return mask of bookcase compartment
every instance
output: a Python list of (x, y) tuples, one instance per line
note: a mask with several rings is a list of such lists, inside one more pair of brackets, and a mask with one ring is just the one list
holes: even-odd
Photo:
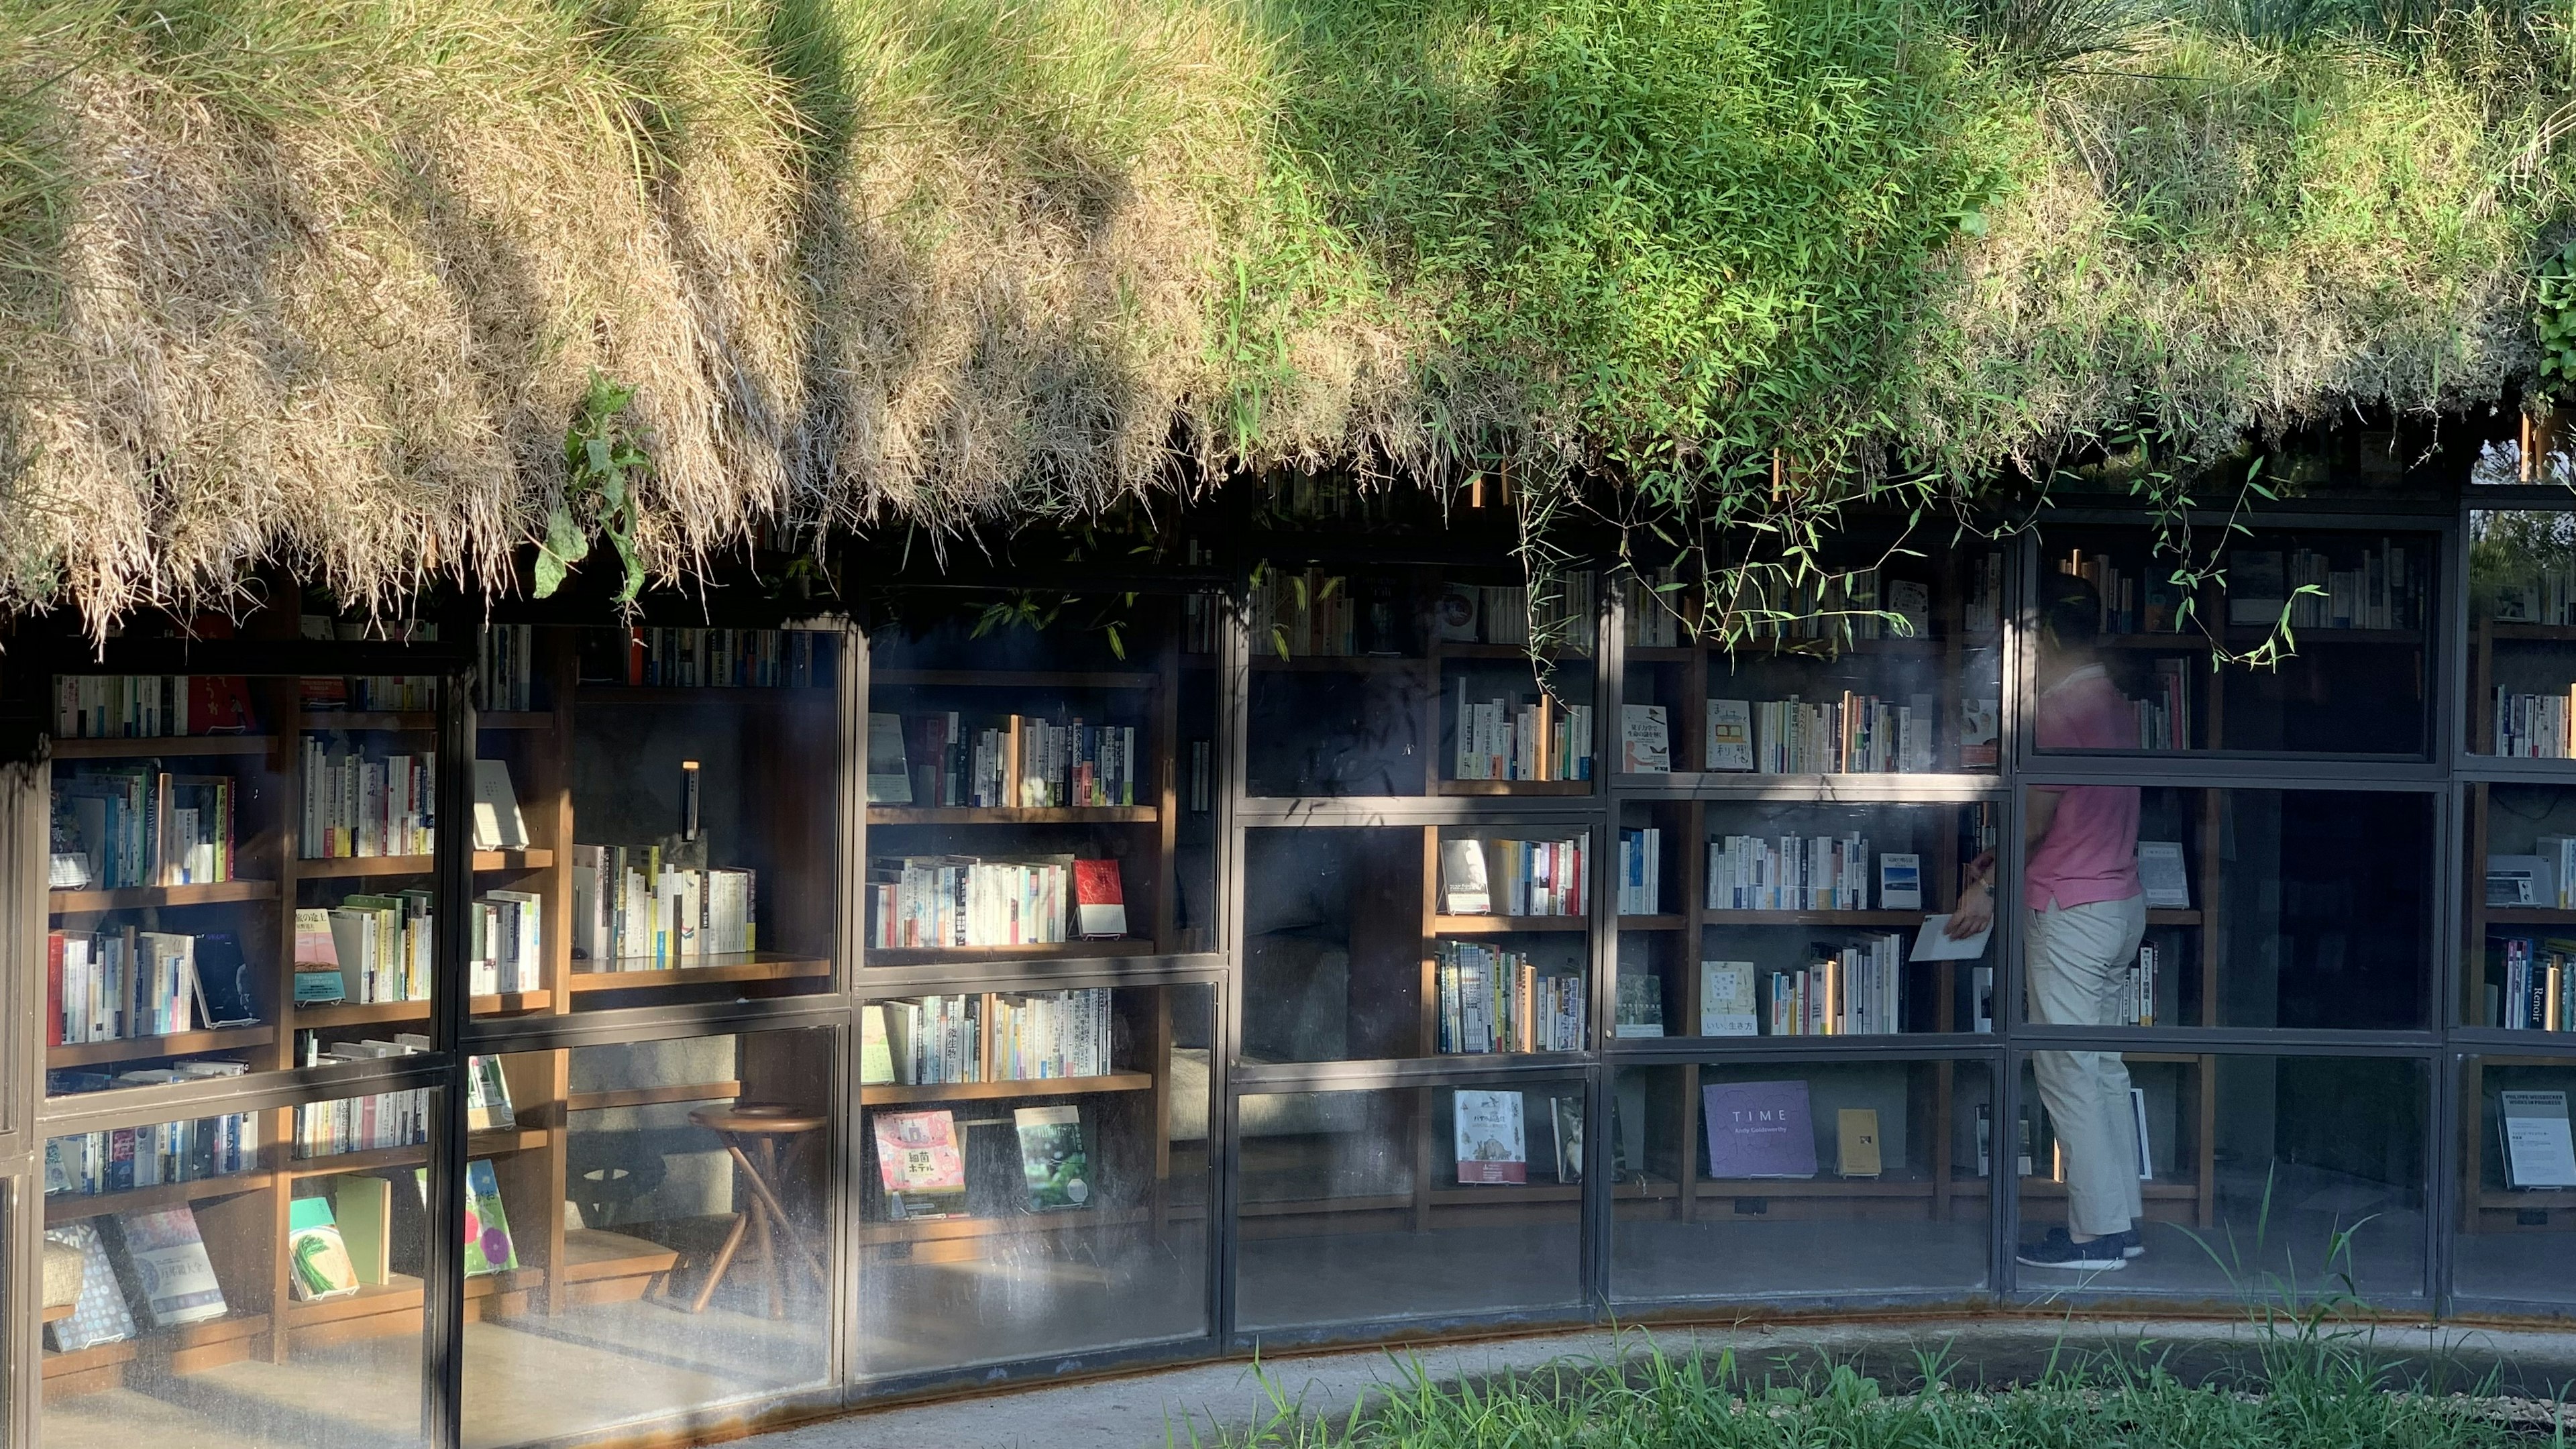
[(2571, 1088), (2576, 1088), (2576, 1059), (2490, 1055), (2464, 1061), (2462, 1112), (2454, 1128), (2459, 1134), (2458, 1227), (2452, 1241), (2454, 1281), (2460, 1294), (2550, 1307), (2576, 1301), (2576, 1275), (2568, 1271), (2567, 1256), (2549, 1245), (2565, 1240), (2550, 1236), (2576, 1230), (2576, 1172), (2571, 1172), (2567, 1105)]
[(2571, 723), (2570, 699), (2576, 695), (2576, 516), (2562, 512), (2477, 510), (2470, 513), (2469, 652), (2468, 720), (2462, 744), (2469, 753), (2519, 759), (2576, 759), (2576, 723)]

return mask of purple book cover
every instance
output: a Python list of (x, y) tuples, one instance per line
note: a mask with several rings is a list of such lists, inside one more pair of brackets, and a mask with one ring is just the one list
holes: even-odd
[(1702, 1089), (1712, 1178), (1813, 1178), (1818, 1170), (1807, 1083), (1801, 1080), (1711, 1084)]

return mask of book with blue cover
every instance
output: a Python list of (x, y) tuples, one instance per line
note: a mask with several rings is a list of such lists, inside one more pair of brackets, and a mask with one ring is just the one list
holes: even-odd
[(1800, 1080), (1708, 1084), (1702, 1089), (1711, 1174), (1716, 1179), (1759, 1178), (1803, 1179), (1817, 1176), (1817, 1156), (1807, 1082)]

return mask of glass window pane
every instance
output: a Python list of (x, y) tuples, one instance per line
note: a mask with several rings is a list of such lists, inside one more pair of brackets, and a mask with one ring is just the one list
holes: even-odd
[(2559, 786), (2478, 783), (2468, 786), (2467, 890), (2464, 905), (2469, 949), (2461, 1020), (2467, 1025), (2556, 1032), (2576, 1030), (2576, 982), (2576, 879), (2576, 799)]
[(1184, 635), (1211, 631), (1212, 601), (1199, 597), (1050, 598), (1042, 608), (1022, 599), (963, 594), (907, 605), (870, 636), (868, 963), (883, 966), (979, 959), (1133, 956), (1212, 948), (1215, 673), (1208, 656), (1183, 652)]
[(1248, 1094), (1240, 1098), (1237, 1322), (1244, 1330), (1280, 1330), (1376, 1320), (1505, 1314), (1561, 1319), (1579, 1313), (1583, 1085), (1570, 1080), (1540, 1085)]
[(2460, 1162), (2460, 1196), (2454, 1242), (2453, 1289), (2461, 1297), (2563, 1305), (2576, 1304), (2576, 1258), (2556, 1250), (2560, 1234), (2576, 1228), (2576, 1206), (2568, 1203), (2566, 1189), (2576, 1186), (2576, 1154), (2570, 1151), (2568, 1100), (2576, 1081), (2576, 1061), (2537, 1058), (2471, 1057), (2463, 1062), (2465, 1105)]
[(1611, 1273), (1614, 1298), (1636, 1301), (1979, 1289), (1987, 1282), (1990, 1195), (1978, 1150), (1991, 1102), (1991, 1071), (1982, 1061), (1876, 1061), (1833, 1064), (1723, 1063), (1635, 1068), (1618, 1072), (1613, 1121), (1619, 1156)]
[[(186, 1443), (334, 1446), (420, 1443), (425, 1376), (421, 1272), (425, 1227), (417, 1172), (432, 1092), (412, 1091), (49, 1139), (46, 1148), (43, 1441), (48, 1447)], [(475, 1298), (489, 1309), (524, 1297), (525, 1279), (503, 1273)]]
[[(2154, 548), (2142, 530), (2073, 530), (2050, 536), (2040, 574), (2035, 747), (2045, 752), (2210, 751), (2423, 755), (2429, 746), (2427, 627), (2435, 591), (2437, 540), (2428, 534), (2264, 532), (2249, 538), (2198, 537), (2193, 563), (2207, 563), (2212, 549), (2219, 574), (2192, 593), (2170, 581), (2184, 561)], [(2210, 665), (2213, 645), (2241, 653), (2259, 651), (2286, 617), (2294, 645), (2272, 666)]]
[(1214, 990), (1200, 985), (981, 993), (896, 999), (863, 1005), (860, 1373), (873, 1378), (1028, 1359), (1200, 1335), (1207, 1332), (1209, 1075)]
[(1565, 825), (1260, 830), (1247, 831), (1244, 1053), (1255, 1061), (1315, 1061), (1581, 1050), (1588, 1046), (1589, 831)]
[(827, 1194), (834, 1031), (816, 1028), (527, 1052), (476, 1063), (475, 1143), (516, 1144), (516, 1151), (490, 1153), (490, 1182), (509, 1213), (520, 1269), (491, 1300), (475, 1296), (481, 1278), (469, 1276), (463, 1411), (467, 1443), (508, 1444), (591, 1435), (614, 1427), (817, 1384), (829, 1378), (831, 1240)]
[(2570, 698), (2576, 691), (2576, 513), (2473, 511), (2470, 516), (2470, 621), (2467, 749), (2474, 753), (2523, 758), (2576, 757), (2576, 735), (2571, 735)]
[[(2349, 1288), (2379, 1304), (2424, 1293), (2424, 1187), (2429, 1078), (2423, 1062), (2400, 1058), (2271, 1057), (2040, 1051), (2022, 1065), (2022, 1119), (2004, 1139), (2020, 1143), (2021, 1285), (2026, 1291), (2153, 1293), (2208, 1299), (2309, 1295)], [(2132, 1230), (2141, 1253), (2113, 1267), (2104, 1239)], [(2069, 1246), (2078, 1234), (2091, 1241), (2069, 1261)]]
[(568, 747), (570, 860), (558, 860), (552, 882), (569, 925), (564, 977), (574, 1008), (605, 1008), (828, 991), (834, 978), (840, 725), (837, 688), (841, 635), (817, 630), (646, 627), (578, 630), (550, 645), (541, 629), (536, 648), (572, 649), (577, 688)]

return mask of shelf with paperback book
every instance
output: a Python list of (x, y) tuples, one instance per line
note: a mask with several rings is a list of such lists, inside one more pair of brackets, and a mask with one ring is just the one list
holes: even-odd
[(1435, 789), (1440, 794), (1581, 794), (1593, 787), (1598, 736), (1592, 707), (1593, 673), (1588, 655), (1570, 655), (1552, 661), (1545, 681), (1537, 676), (1525, 651), (1502, 658), (1461, 657), (1448, 652), (1466, 646), (1435, 641), (1442, 695), (1435, 733), (1445, 765)]
[(2561, 1201), (2576, 1184), (2576, 1152), (2571, 1152), (2568, 1090), (2576, 1083), (2576, 1063), (2553, 1057), (2495, 1054), (2469, 1057), (2463, 1063), (2463, 1112), (2460, 1126), (2461, 1260), (2467, 1278), (2491, 1280), (2469, 1290), (2503, 1298), (2533, 1296), (2517, 1272), (2497, 1261), (2479, 1239), (2511, 1241), (2511, 1235), (2576, 1231), (2576, 1207)]
[(2462, 747), (2470, 753), (2520, 759), (2576, 759), (2576, 726), (2570, 725), (2570, 698), (2576, 694), (2576, 610), (2569, 605), (2569, 580), (2576, 577), (2576, 538), (2564, 513), (2475, 511), (2470, 515), (2469, 660), (2469, 717)]
[(2539, 1032), (2576, 1030), (2569, 1009), (2576, 1001), (2567, 981), (2576, 960), (2576, 814), (2556, 786), (2476, 782), (2467, 785), (2464, 902), (2465, 998), (2460, 1004), (2461, 1020), (2468, 1025)]

